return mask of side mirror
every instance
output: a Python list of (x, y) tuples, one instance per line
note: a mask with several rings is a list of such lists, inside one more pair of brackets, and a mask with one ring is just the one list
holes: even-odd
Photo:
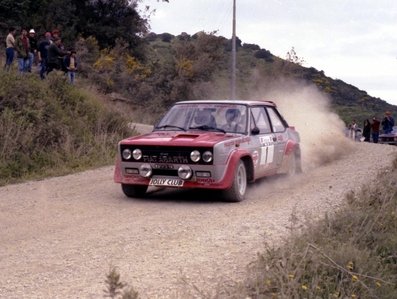
[(260, 131), (258, 127), (255, 127), (251, 130), (251, 134), (253, 135), (257, 135), (261, 132)]

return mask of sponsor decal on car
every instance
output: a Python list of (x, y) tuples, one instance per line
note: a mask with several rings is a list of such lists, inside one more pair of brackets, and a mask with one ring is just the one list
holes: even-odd
[(204, 184), (208, 185), (213, 183), (216, 181), (212, 178), (197, 178), (197, 183)]
[(261, 147), (261, 155), (260, 164), (262, 165), (269, 164), (273, 162), (274, 154), (274, 145), (270, 145), (270, 146)]
[(144, 155), (142, 159), (143, 162), (150, 163), (161, 163), (184, 164), (188, 164), (189, 162), (188, 158), (184, 156), (159, 156), (151, 155), (153, 156)]
[(243, 138), (238, 138), (238, 139), (227, 142), (224, 143), (224, 146), (227, 147), (234, 146), (238, 146), (243, 143), (248, 143), (252, 140), (251, 139), (250, 137), (241, 137)]
[(268, 136), (261, 136), (259, 139), (261, 145), (264, 146), (270, 145), (274, 143), (275, 136), (271, 135), (266, 135)]

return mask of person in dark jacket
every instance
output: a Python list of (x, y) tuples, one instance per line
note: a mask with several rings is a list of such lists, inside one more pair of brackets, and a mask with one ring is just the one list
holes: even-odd
[(364, 122), (363, 129), (363, 133), (364, 141), (366, 142), (370, 142), (371, 130), (371, 124), (369, 120), (370, 119), (366, 119)]
[(372, 122), (371, 128), (372, 132), (372, 139), (374, 143), (378, 143), (379, 137), (380, 125), (380, 121), (374, 115)]
[(388, 134), (392, 132), (393, 131), (394, 121), (393, 116), (392, 118), (391, 113), (392, 112), (388, 111), (386, 113), (385, 111), (385, 116), (383, 120), (382, 121), (383, 132), (386, 134)]
[(63, 57), (69, 53), (60, 49), (61, 42), (61, 38), (55, 38), (53, 44), (52, 42), (48, 48), (47, 59), (47, 74), (51, 72), (51, 71), (55, 69), (57, 70), (61, 70), (63, 65)]
[(41, 68), (40, 69), (40, 78), (43, 79), (45, 78), (45, 74), (47, 69), (48, 51), (49, 46), (52, 42), (51, 38), (51, 34), (50, 32), (46, 32), (44, 36), (44, 38), (39, 41), (38, 50), (38, 55)]

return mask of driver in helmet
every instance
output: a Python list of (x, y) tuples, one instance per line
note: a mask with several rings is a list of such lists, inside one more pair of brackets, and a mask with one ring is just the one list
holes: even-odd
[(227, 132), (240, 132), (242, 131), (242, 127), (239, 124), (241, 113), (239, 110), (239, 109), (230, 108), (229, 110), (228, 108), (225, 114), (226, 124), (221, 128)]
[(210, 127), (215, 128), (217, 127), (214, 116), (212, 115), (211, 110), (207, 109), (203, 109), (198, 111), (194, 119), (195, 122), (197, 126), (206, 126)]

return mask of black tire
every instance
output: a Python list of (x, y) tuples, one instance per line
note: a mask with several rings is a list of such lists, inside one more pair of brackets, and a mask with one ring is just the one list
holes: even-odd
[(142, 185), (135, 185), (121, 184), (122, 190), (124, 194), (128, 197), (144, 197), (148, 188), (148, 186)]
[(224, 198), (226, 201), (233, 202), (239, 202), (244, 200), (247, 187), (247, 173), (246, 168), (244, 162), (240, 160), (236, 168), (233, 180), (231, 187), (223, 191)]

